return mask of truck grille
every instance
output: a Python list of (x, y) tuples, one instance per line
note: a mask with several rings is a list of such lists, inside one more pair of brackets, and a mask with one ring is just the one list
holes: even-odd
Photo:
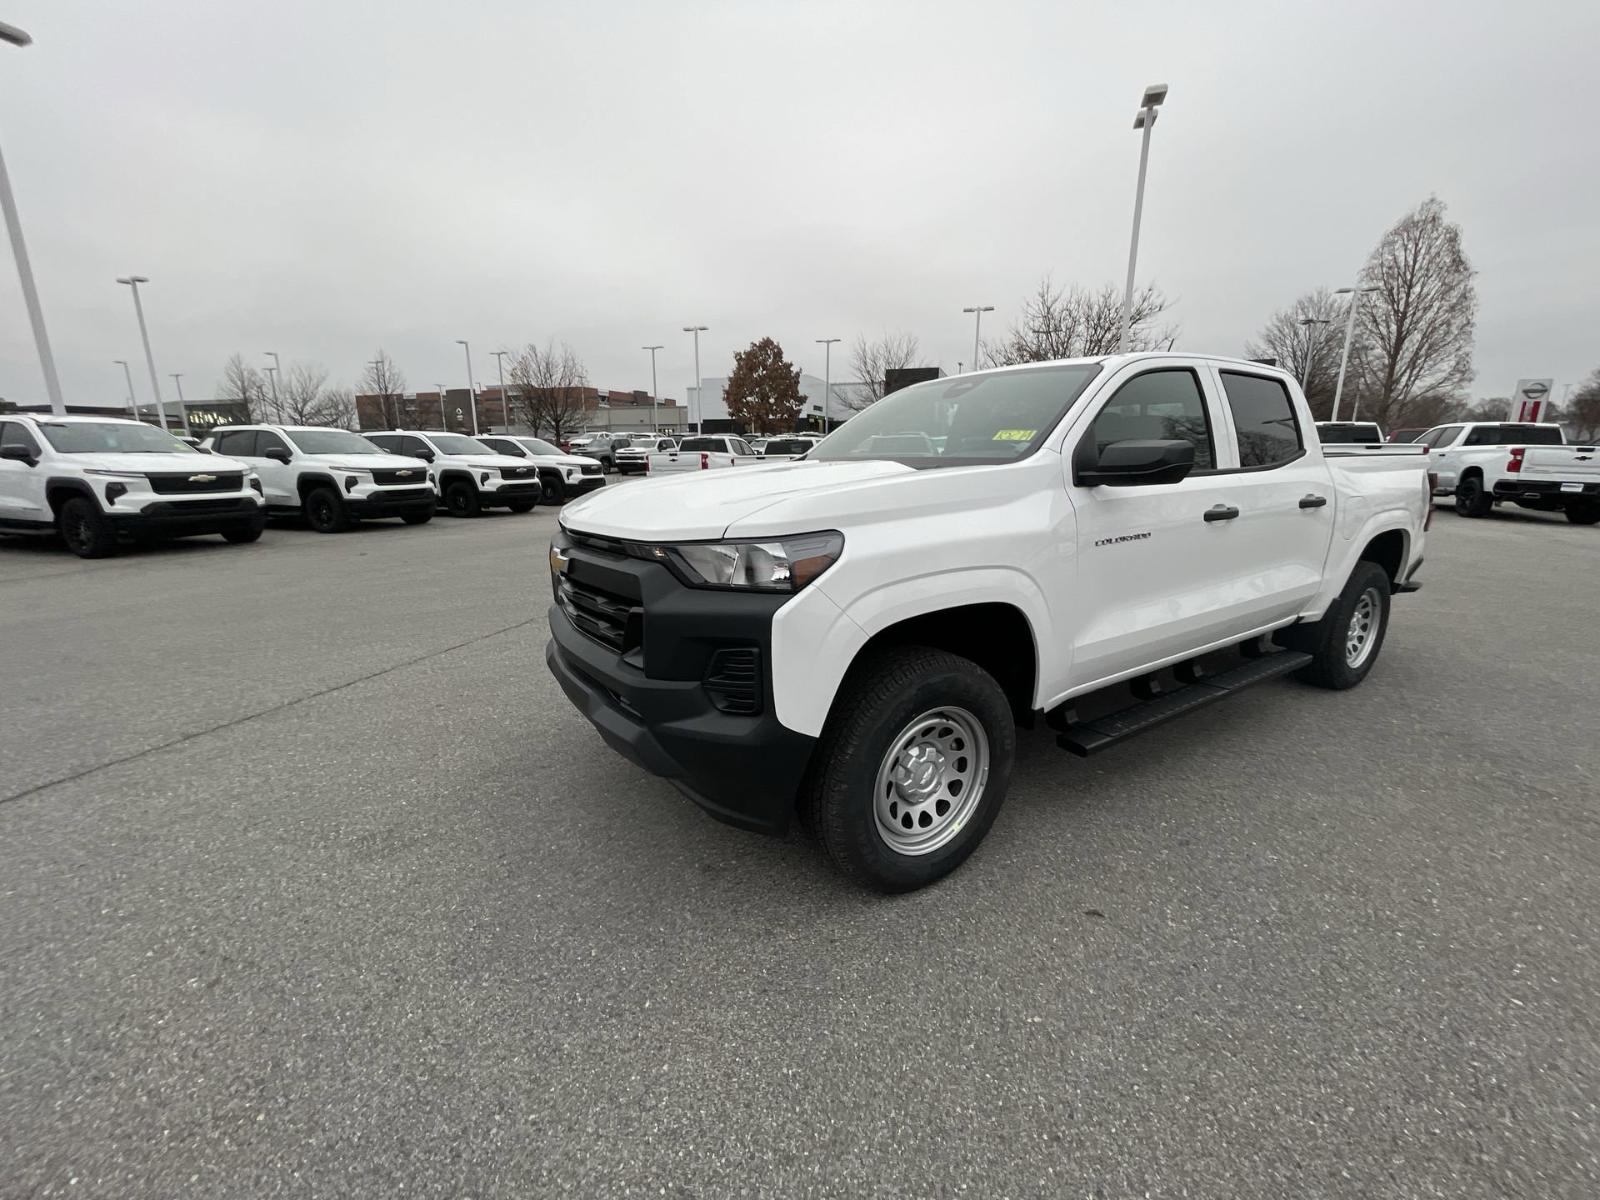
[(502, 477), (509, 480), (525, 480), (534, 474), (535, 468), (523, 466), (525, 467), (509, 467), (500, 469)]
[(215, 473), (199, 471), (193, 474), (154, 474), (147, 476), (154, 493), (167, 495), (180, 494), (235, 492), (241, 490), (243, 483), (243, 473)]
[(372, 474), (376, 485), (419, 485), (427, 483), (426, 467), (411, 468), (373, 469)]
[(580, 469), (582, 475), (587, 475), (592, 476), (602, 474), (603, 469), (601, 464), (595, 463), (593, 464), (583, 464)]
[(557, 602), (577, 628), (592, 639), (620, 653), (625, 653), (642, 645), (643, 609), (628, 599), (561, 575), (557, 580)]

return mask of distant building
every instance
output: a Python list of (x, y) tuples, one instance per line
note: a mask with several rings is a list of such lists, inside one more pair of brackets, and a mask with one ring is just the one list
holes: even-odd
[[(179, 403), (169, 400), (163, 407), (162, 419), (157, 418), (154, 404), (140, 404), (135, 413), (126, 402), (119, 404), (88, 404), (67, 402), (64, 407), (67, 413), (73, 415), (138, 419), (149, 424), (164, 425), (172, 432), (182, 434), (183, 423), (179, 415)], [(230, 401), (186, 401), (181, 406), (192, 435), (203, 438), (213, 428), (219, 425), (249, 421), (249, 413), (246, 404)], [(51, 410), (47, 402), (11, 404), (11, 411), (35, 414), (49, 414)]]
[[(363, 394), (356, 397), (358, 421), (361, 431), (406, 427), (472, 433), (471, 398), (467, 388), (446, 388), (442, 393), (437, 390), (386, 396)], [(685, 428), (685, 411), (674, 398), (658, 398), (653, 405), (647, 390), (625, 392), (587, 387), (575, 390), (583, 410), (573, 429), (646, 432), (654, 428), (677, 433)], [(477, 428), (480, 433), (513, 433), (531, 435), (550, 432), (529, 427), (517, 390), (507, 388), (511, 401), (508, 414), (498, 386), (482, 387), (476, 396)]]

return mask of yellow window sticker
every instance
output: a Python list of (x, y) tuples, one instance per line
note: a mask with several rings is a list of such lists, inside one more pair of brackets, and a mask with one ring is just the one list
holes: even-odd
[(1036, 430), (1003, 429), (997, 431), (990, 440), (1001, 441), (1030, 441), (1036, 434)]

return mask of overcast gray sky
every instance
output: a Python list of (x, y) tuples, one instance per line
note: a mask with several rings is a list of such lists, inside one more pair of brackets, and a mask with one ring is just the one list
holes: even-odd
[[(647, 343), (660, 342), (661, 393), (681, 397), (693, 374), (686, 323), (703, 323), (702, 371), (726, 374), (733, 350), (771, 334), (806, 371), (822, 373), (820, 337), (909, 329), (947, 370), (971, 355), (970, 303), (993, 303), (1002, 326), (1045, 271), (1061, 282), (1121, 283), (1139, 144), (1130, 122), (1146, 82), (1172, 87), (1153, 142), (1139, 273), (1173, 295), (1182, 348), (1236, 354), (1273, 309), (1310, 287), (1350, 282), (1385, 227), (1431, 192), (1445, 200), (1480, 276), (1475, 395), (1505, 395), (1519, 375), (1574, 381), (1600, 364), (1600, 144), (1589, 116), (1599, 3), (971, 3), (467, 3), (147, 0), (125, 5), (0, 0), (0, 16), (35, 35), (26, 51), (0, 45), (0, 129), (68, 399), (121, 401), (120, 357), (139, 362), (137, 330), (120, 273), (150, 275), (146, 301), (159, 371), (183, 371), (189, 399), (209, 396), (231, 351), (320, 362), (349, 384), (380, 345), (394, 356), (413, 388), (465, 382), (458, 337), (471, 338), (479, 382), (492, 378), (491, 349), (552, 337), (573, 343), (598, 387), (649, 387)], [(28, 401), (44, 394), (12, 262), (0, 242), (0, 396)]]

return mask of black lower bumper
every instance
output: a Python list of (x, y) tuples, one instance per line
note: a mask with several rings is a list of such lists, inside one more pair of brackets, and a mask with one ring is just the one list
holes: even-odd
[(114, 505), (107, 514), (117, 532), (125, 534), (150, 534), (162, 536), (187, 536), (265, 528), (266, 507), (242, 498), (228, 501), (161, 501), (148, 504), (138, 511), (118, 512)]
[(563, 480), (561, 486), (564, 493), (569, 497), (586, 494), (605, 486), (606, 482), (604, 475), (584, 475), (575, 480)]
[(1559, 480), (1537, 480), (1517, 481), (1501, 480), (1494, 485), (1493, 494), (1496, 499), (1558, 502), (1577, 500), (1591, 500), (1600, 499), (1600, 482), (1583, 483), (1580, 490), (1565, 490)]
[(508, 483), (494, 491), (480, 490), (479, 495), (480, 506), (488, 508), (505, 507), (519, 502), (536, 504), (543, 492), (543, 484), (535, 478), (524, 482)]
[(345, 502), (351, 514), (363, 518), (376, 518), (411, 515), (433, 511), (439, 502), (431, 487), (419, 488), (396, 489), (396, 494), (374, 493), (362, 498), (347, 498)]
[[(546, 651), (547, 664), (565, 692), (610, 747), (650, 773), (667, 779), (718, 820), (753, 831), (779, 835), (787, 828), (815, 739), (785, 728), (772, 713), (770, 699), (758, 716), (731, 715), (718, 710), (699, 679), (657, 679), (580, 633), (560, 607), (550, 609), (551, 638)], [(716, 611), (706, 611), (706, 631), (727, 631), (727, 624)], [(708, 609), (714, 609), (721, 597), (706, 592)]]

